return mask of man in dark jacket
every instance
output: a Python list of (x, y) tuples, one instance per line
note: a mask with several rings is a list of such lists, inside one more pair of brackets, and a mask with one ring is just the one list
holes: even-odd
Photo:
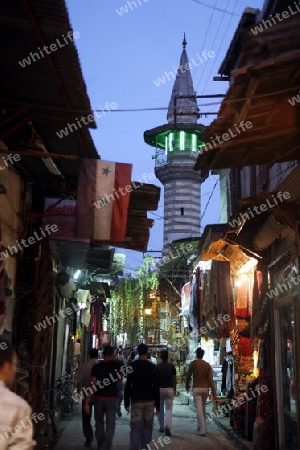
[(115, 360), (114, 348), (108, 345), (104, 347), (103, 352), (104, 361), (101, 361), (92, 367), (91, 376), (91, 384), (90, 393), (86, 400), (84, 409), (87, 414), (90, 414), (90, 403), (92, 394), (94, 391), (94, 406), (96, 425), (96, 437), (98, 445), (97, 450), (111, 450), (115, 429), (115, 424), (117, 409), (117, 382), (122, 379), (122, 375), (120, 372), (120, 363)]
[(147, 359), (148, 346), (144, 344), (139, 344), (138, 349), (139, 359), (132, 363), (132, 371), (128, 374), (125, 386), (124, 399), (125, 408), (128, 412), (131, 401), (131, 417), (130, 426), (131, 424), (130, 438), (131, 450), (137, 450), (145, 448), (152, 438), (154, 415), (154, 404), (158, 412), (159, 408), (159, 391), (154, 385), (154, 371), (156, 366)]
[(160, 431), (161, 432), (165, 431), (166, 435), (169, 436), (171, 435), (172, 418), (172, 413), (174, 394), (174, 390), (176, 393), (176, 369), (174, 365), (168, 361), (168, 350), (162, 350), (160, 353), (160, 357), (162, 361), (156, 368), (154, 373), (155, 381), (156, 386), (159, 388), (160, 398), (160, 411), (159, 415)]

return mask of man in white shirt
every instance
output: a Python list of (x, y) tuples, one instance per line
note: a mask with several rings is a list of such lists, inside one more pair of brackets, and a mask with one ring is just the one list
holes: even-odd
[(17, 357), (12, 345), (10, 342), (0, 337), (0, 450), (33, 450), (35, 443), (32, 438), (33, 434), (32, 412), (31, 408), (26, 401), (14, 393), (10, 389), (15, 381), (17, 361)]

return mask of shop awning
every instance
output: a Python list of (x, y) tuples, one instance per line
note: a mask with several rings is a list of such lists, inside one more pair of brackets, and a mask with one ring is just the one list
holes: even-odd
[(213, 224), (211, 225), (207, 225), (204, 230), (203, 235), (199, 243), (200, 251), (200, 259), (203, 261), (213, 260), (226, 261), (230, 261), (231, 272), (234, 273), (240, 269), (251, 257), (260, 258), (260, 256), (251, 251), (251, 249), (238, 244), (232, 239), (227, 239), (228, 224)]

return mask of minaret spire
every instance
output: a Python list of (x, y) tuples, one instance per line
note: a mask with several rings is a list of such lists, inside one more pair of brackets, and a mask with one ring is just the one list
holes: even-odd
[[(199, 117), (199, 111), (197, 105), (191, 72), (191, 65), (189, 62), (186, 50), (187, 40), (185, 32), (182, 43), (183, 48), (181, 54), (179, 67), (176, 73), (171, 98), (169, 104), (167, 116), (168, 123), (192, 123), (196, 124)], [(176, 110), (174, 109), (176, 104)]]

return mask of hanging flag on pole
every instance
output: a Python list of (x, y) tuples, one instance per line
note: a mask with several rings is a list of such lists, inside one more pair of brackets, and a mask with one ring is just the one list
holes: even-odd
[(132, 165), (130, 164), (112, 162), (100, 160), (84, 159), (81, 162), (78, 184), (77, 203), (77, 236), (81, 238), (88, 238), (99, 241), (124, 241), (126, 234), (128, 209), (130, 197), (130, 192), (132, 191), (131, 178)]

